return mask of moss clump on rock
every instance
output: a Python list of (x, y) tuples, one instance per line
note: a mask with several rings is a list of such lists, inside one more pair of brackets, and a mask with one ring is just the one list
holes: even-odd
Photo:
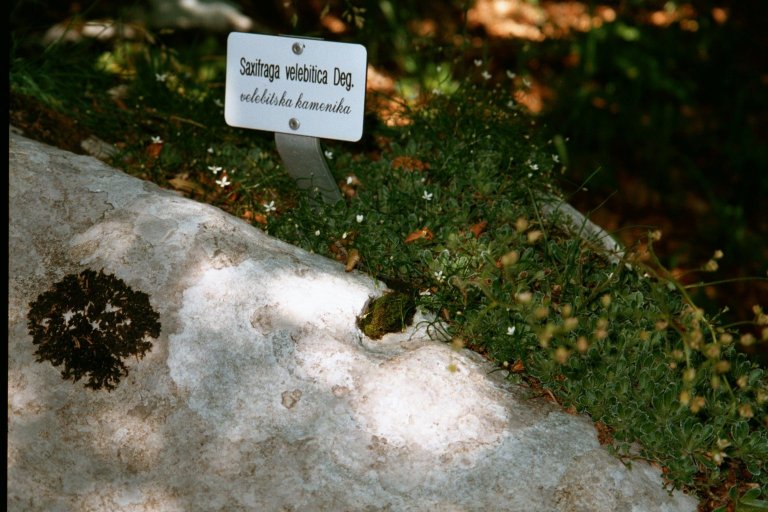
[(358, 326), (367, 337), (374, 339), (379, 339), (385, 334), (395, 332), (402, 332), (412, 321), (415, 313), (416, 303), (412, 296), (401, 292), (394, 291), (385, 294), (369, 302), (363, 313), (358, 319)]
[(147, 294), (132, 289), (122, 280), (114, 276), (88, 269), (78, 274), (69, 274), (50, 290), (40, 295), (30, 306), (28, 317), (28, 330), (38, 348), (35, 353), (38, 362), (48, 361), (55, 366), (65, 366), (61, 373), (63, 378), (76, 382), (87, 375), (86, 387), (96, 390), (104, 388), (111, 391), (128, 372), (123, 360), (131, 355), (141, 359), (153, 345), (146, 337), (157, 337), (160, 331), (159, 314), (152, 309)]

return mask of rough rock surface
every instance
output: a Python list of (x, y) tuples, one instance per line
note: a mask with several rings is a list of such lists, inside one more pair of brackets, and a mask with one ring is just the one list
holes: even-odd
[[(478, 355), (430, 340), (422, 324), (378, 341), (366, 339), (354, 324), (368, 298), (383, 293), (382, 285), (358, 273), (345, 273), (341, 265), (283, 243), (215, 208), (196, 203), (105, 166), (97, 160), (60, 151), (11, 133), (9, 144), (9, 318), (7, 505), (11, 511), (478, 511), (695, 511), (696, 501), (680, 493), (667, 494), (654, 468), (637, 462), (631, 471), (602, 448), (588, 419), (567, 414), (494, 373)], [(31, 302), (65, 276), (90, 268), (116, 275), (134, 289), (147, 293), (163, 327), (144, 359), (127, 361), (130, 371), (113, 392), (94, 391), (60, 377), (60, 368), (36, 360), (26, 321)]]

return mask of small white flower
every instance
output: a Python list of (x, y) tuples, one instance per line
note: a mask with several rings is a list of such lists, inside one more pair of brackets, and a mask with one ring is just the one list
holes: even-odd
[(346, 239), (348, 235), (347, 231), (346, 233), (345, 231), (342, 235), (342, 239)]
[(213, 165), (214, 166), (208, 166), (208, 170), (209, 170), (215, 175), (217, 175), (222, 169), (222, 167)]
[(488, 80), (493, 76), (486, 70), (487, 71), (483, 71), (481, 75), (484, 78), (482, 79)]
[(507, 103), (507, 107), (512, 108), (516, 105), (515, 104), (513, 100), (509, 100)]
[(482, 64), (482, 60), (480, 59), (476, 59), (474, 60), (474, 64), (476, 67), (480, 67)]
[(529, 163), (530, 168), (533, 170), (538, 170), (539, 168), (538, 164), (533, 163)]
[(155, 77), (157, 82), (165, 82), (168, 76), (168, 74), (166, 73), (155, 73)]
[(419, 294), (421, 296), (430, 296), (432, 295), (431, 290), (427, 289), (423, 291), (420, 291)]
[(362, 214), (358, 214), (357, 216), (356, 214), (356, 220), (358, 223), (362, 223), (364, 219), (364, 216)]
[(271, 212), (276, 211), (276, 208), (273, 200), (269, 203), (263, 203), (263, 206), (265, 210), (267, 213)]
[(314, 236), (320, 236), (321, 233), (319, 229), (317, 230), (316, 230), (314, 234), (316, 235)]
[(214, 153), (214, 149), (211, 147), (209, 147), (208, 146), (207, 151), (209, 154), (213, 154)]
[(333, 152), (329, 150), (325, 150), (324, 153), (327, 159), (328, 158), (330, 161), (333, 157)]
[(159, 136), (152, 136), (151, 139), (152, 143), (155, 144), (162, 144), (163, 142), (162, 138)]
[(348, 185), (352, 185), (353, 181), (353, 175), (352, 177), (351, 175), (346, 178), (346, 184)]
[(559, 156), (556, 154), (552, 154), (551, 156), (553, 161), (556, 163), (559, 163)]
[(221, 178), (221, 179), (215, 181), (217, 185), (218, 185), (223, 188), (231, 184), (226, 174), (223, 174)]
[(443, 282), (445, 278), (444, 279), (443, 272), (441, 271), (436, 271), (438, 272), (434, 272), (434, 276), (437, 281), (439, 282)]
[(529, 88), (531, 85), (531, 81), (529, 79), (525, 78), (524, 80), (523, 78), (523, 85), (527, 88)]
[(507, 328), (507, 335), (511, 335), (510, 336), (514, 335), (514, 334), (516, 330), (516, 326), (512, 326)]
[(530, 178), (532, 178), (533, 174), (534, 173), (528, 173), (527, 177)]
[(217, 98), (215, 99), (214, 100), (214, 104), (220, 108), (224, 106), (224, 103), (220, 100), (222, 99)]
[(513, 79), (516, 77), (516, 73), (513, 72), (509, 70), (507, 70), (506, 73), (507, 77), (511, 79)]
[(431, 201), (434, 195), (426, 190), (423, 191), (422, 199), (426, 200), (427, 201)]

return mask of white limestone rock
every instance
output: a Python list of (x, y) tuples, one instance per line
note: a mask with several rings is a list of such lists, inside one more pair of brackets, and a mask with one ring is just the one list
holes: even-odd
[[(479, 356), (429, 339), (423, 325), (376, 341), (365, 338), (354, 322), (369, 298), (383, 293), (383, 285), (359, 273), (346, 273), (340, 264), (292, 247), (211, 206), (196, 203), (119, 172), (94, 159), (62, 152), (10, 133), (9, 150), (8, 509), (12, 511), (454, 511), (695, 511), (697, 501), (680, 493), (667, 494), (655, 469), (636, 461), (631, 471), (601, 448), (590, 420), (566, 414), (546, 401), (531, 398), (526, 388), (509, 384)], [(130, 371), (113, 392), (94, 391), (61, 378), (59, 369), (36, 361), (26, 321), (29, 304), (67, 274), (103, 269), (149, 295), (163, 328), (144, 359), (127, 361)]]
[(198, 28), (213, 31), (224, 31), (231, 30), (243, 32), (248, 32), (254, 28), (254, 19), (242, 13), (234, 3), (223, 0), (151, 0), (151, 14), (149, 18), (150, 25), (157, 27), (174, 27), (184, 29), (191, 29)]

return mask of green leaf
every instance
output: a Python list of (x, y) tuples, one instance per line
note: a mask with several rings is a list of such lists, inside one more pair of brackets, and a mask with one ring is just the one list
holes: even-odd
[(759, 487), (748, 490), (737, 502), (735, 512), (753, 512), (768, 511), (768, 501), (758, 499), (761, 493), (761, 489)]
[(761, 500), (745, 500), (741, 499), (736, 507), (736, 512), (757, 512), (764, 511), (768, 510), (768, 502)]

